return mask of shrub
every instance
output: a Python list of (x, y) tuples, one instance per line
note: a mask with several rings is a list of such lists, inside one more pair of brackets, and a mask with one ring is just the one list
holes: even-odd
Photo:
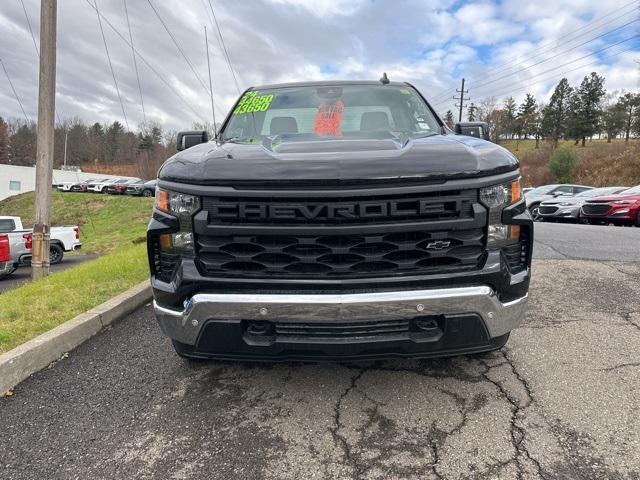
[(578, 159), (577, 155), (574, 149), (567, 147), (563, 147), (557, 149), (552, 155), (549, 164), (549, 170), (558, 183), (569, 183), (572, 181), (573, 175), (577, 165)]

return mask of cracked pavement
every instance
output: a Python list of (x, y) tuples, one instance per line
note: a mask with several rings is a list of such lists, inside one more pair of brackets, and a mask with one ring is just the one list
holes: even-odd
[[(640, 479), (640, 258), (622, 262), (604, 255), (600, 260), (576, 260), (561, 237), (565, 229), (540, 228), (542, 242), (553, 245), (559, 253), (548, 255), (537, 245), (528, 322), (514, 332), (505, 348), (489, 354), (434, 360), (402, 360), (340, 364), (261, 364), (209, 362), (190, 364), (175, 356), (168, 340), (161, 335), (148, 305), (71, 352), (69, 356), (17, 386), (12, 397), (0, 398), (0, 479), (196, 478), (209, 479), (538, 479)], [(640, 229), (615, 229), (635, 236), (640, 240)]]

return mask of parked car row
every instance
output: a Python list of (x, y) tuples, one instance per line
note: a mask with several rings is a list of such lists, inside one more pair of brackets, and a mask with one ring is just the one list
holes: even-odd
[(105, 193), (119, 195), (125, 194), (129, 195), (151, 197), (155, 195), (156, 180), (145, 181), (137, 178), (130, 179), (124, 178), (97, 178), (74, 182), (65, 182), (57, 186), (59, 191), (82, 192)]
[[(33, 242), (32, 230), (24, 228), (20, 217), (12, 216), (0, 216), (0, 278), (10, 275), (18, 266), (31, 264)], [(56, 264), (62, 262), (65, 252), (81, 249), (79, 226), (72, 225), (66, 226), (52, 227), (50, 231), (50, 239), (49, 258), (50, 264)]]
[(525, 192), (526, 203), (535, 221), (564, 221), (594, 224), (634, 225), (640, 226), (640, 186), (630, 188), (621, 186), (603, 187), (598, 188), (581, 185), (556, 184), (537, 187)]

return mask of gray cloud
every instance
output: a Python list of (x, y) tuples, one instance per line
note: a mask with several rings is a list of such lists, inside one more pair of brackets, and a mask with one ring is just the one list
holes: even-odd
[[(378, 78), (384, 69), (395, 80), (412, 81), (432, 100), (446, 99), (463, 75), (471, 78), (469, 85), (473, 97), (473, 86), (503, 62), (526, 61), (528, 51), (563, 35), (567, 30), (580, 27), (619, 3), (590, 0), (540, 0), (547, 6), (533, 9), (519, 7), (523, 2), (506, 0), (501, 3), (424, 0), (385, 1), (348, 0), (214, 0), (213, 4), (241, 89), (262, 83), (325, 78)], [(58, 49), (57, 102), (58, 114), (64, 118), (77, 116), (88, 122), (124, 121), (102, 43), (96, 12), (86, 0), (59, 0), (58, 5)], [(159, 76), (142, 61), (138, 62), (147, 116), (169, 128), (184, 128), (211, 118), (207, 90), (200, 85), (146, 0), (127, 0), (135, 46)], [(212, 61), (213, 81), (219, 120), (238, 95), (219, 42), (206, 0), (151, 0), (204, 82), (208, 86), (203, 26), (207, 24)], [(38, 61), (19, 0), (3, 0), (0, 10), (0, 53), (30, 118), (36, 118)], [(130, 127), (134, 130), (143, 119), (130, 47), (104, 22), (105, 33)], [(632, 56), (640, 50), (636, 41), (634, 51), (571, 74), (572, 82), (593, 69), (610, 74), (608, 89), (637, 88), (637, 68)], [(478, 94), (503, 96), (529, 85), (533, 75), (568, 60), (561, 58), (511, 77), (509, 87), (479, 89)], [(101, 12), (125, 38), (128, 34), (122, 0), (97, 0)], [(18, 117), (22, 115), (4, 76), (0, 71), (0, 117)], [(39, 1), (24, 0), (36, 37), (39, 32)], [(545, 97), (555, 82), (551, 80), (530, 87), (537, 96)], [(439, 112), (452, 107), (452, 99), (437, 103)], [(575, 51), (576, 58), (594, 49), (591, 44)], [(183, 102), (166, 83), (182, 94)]]

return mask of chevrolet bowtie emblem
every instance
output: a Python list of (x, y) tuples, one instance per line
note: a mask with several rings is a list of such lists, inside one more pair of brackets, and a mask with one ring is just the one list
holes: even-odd
[(438, 240), (440, 241), (436, 241), (428, 243), (426, 247), (427, 250), (441, 250), (445, 249), (449, 247), (451, 243), (450, 241), (442, 241)]

